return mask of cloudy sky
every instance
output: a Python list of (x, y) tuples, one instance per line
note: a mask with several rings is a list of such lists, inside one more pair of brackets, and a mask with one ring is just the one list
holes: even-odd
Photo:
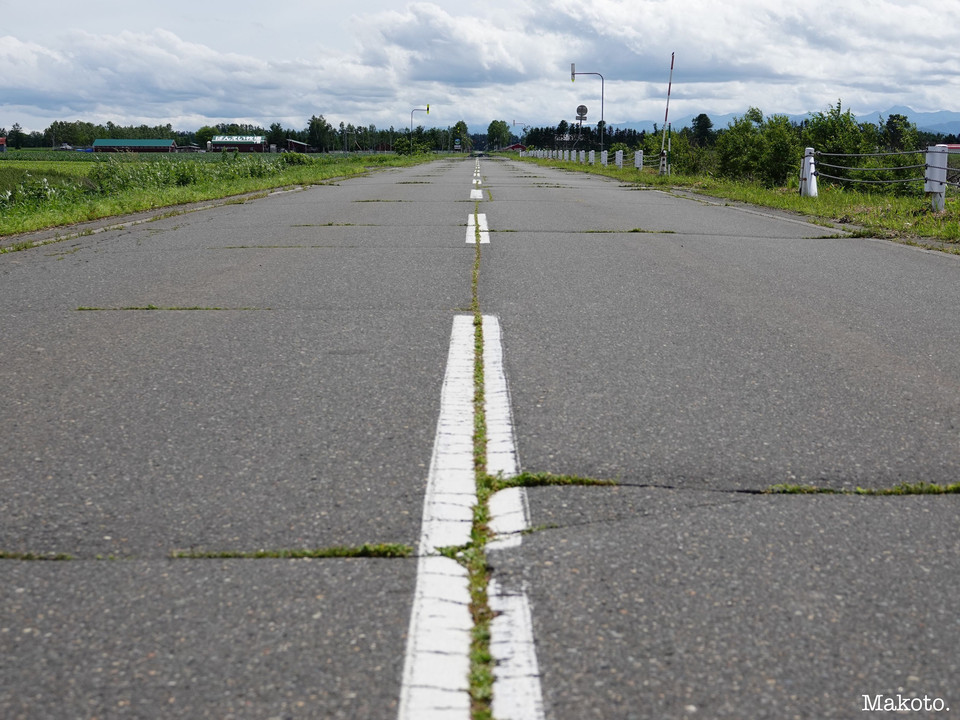
[(171, 125), (187, 131), (222, 121), (304, 128), (311, 114), (323, 114), (330, 122), (408, 128), (411, 109), (431, 104), (430, 117), (418, 112), (414, 123), (445, 127), (465, 119), (472, 132), (483, 132), (494, 119), (540, 126), (573, 120), (577, 104), (589, 105), (591, 123), (600, 118), (600, 79), (589, 75), (570, 82), (570, 67), (605, 75), (605, 119), (610, 123), (663, 119), (671, 52), (676, 54), (670, 117), (740, 113), (755, 105), (767, 114), (825, 110), (840, 100), (857, 115), (906, 104), (918, 111), (960, 110), (960, 1), (921, 4), (913, 0), (605, 0), (334, 0), (187, 2), (0, 0), (0, 127), (42, 130), (55, 120)]

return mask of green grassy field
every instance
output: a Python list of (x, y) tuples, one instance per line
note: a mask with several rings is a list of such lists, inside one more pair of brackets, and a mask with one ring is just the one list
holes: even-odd
[(366, 173), (377, 168), (412, 165), (435, 159), (433, 155), (401, 156), (393, 154), (347, 155), (314, 155), (283, 154), (275, 155), (199, 154), (128, 154), (104, 156), (85, 153), (32, 153), (22, 151), (4, 153), (0, 165), (0, 237), (147, 210), (258, 192), (281, 187), (310, 185)]

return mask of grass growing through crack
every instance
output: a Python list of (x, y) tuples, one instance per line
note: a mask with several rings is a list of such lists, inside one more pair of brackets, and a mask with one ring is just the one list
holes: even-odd
[(778, 484), (772, 486), (766, 490), (766, 494), (798, 494), (802, 495), (811, 494), (844, 495), (873, 496), (935, 495), (952, 494), (960, 494), (960, 483), (941, 485), (933, 483), (920, 482), (911, 484), (905, 483), (889, 488), (872, 489), (859, 487), (849, 490), (802, 485)]
[(615, 482), (567, 475), (554, 475), (547, 473), (522, 473), (514, 477), (506, 478), (489, 474), (487, 470), (487, 428), (485, 408), (485, 395), (483, 319), (478, 294), (481, 259), (481, 235), (479, 219), (479, 202), (475, 202), (474, 211), (475, 241), (475, 254), (472, 272), (471, 303), (474, 331), (473, 459), (477, 498), (473, 510), (470, 542), (464, 547), (446, 549), (443, 554), (458, 561), (467, 569), (470, 595), (470, 608), (473, 624), (471, 637), (469, 682), (472, 720), (492, 720), (492, 703), (495, 663), (490, 649), (493, 612), (490, 606), (488, 592), (491, 571), (487, 560), (486, 547), (491, 538), (489, 502), (493, 494), (505, 488), (523, 486), (528, 487), (554, 485), (615, 485)]
[(20, 552), (13, 552), (0, 550), (0, 560), (37, 561), (68, 561), (73, 560), (73, 556), (63, 553), (42, 553)]
[(174, 551), (170, 556), (176, 559), (278, 559), (325, 558), (404, 558), (412, 556), (414, 552), (412, 546), (399, 544), (365, 544), (357, 547), (336, 546), (327, 548), (309, 549), (286, 549), (247, 551)]
[(616, 486), (620, 484), (616, 481), (599, 479), (573, 475), (555, 475), (551, 473), (532, 473), (524, 472), (512, 477), (506, 478), (498, 476), (491, 479), (494, 492), (513, 487), (579, 486)]
[(486, 545), (490, 538), (489, 519), (489, 499), (494, 489), (486, 470), (486, 452), (487, 448), (484, 380), (482, 316), (479, 303), (478, 288), (481, 254), (480, 225), (478, 215), (479, 203), (475, 203), (475, 257), (472, 271), (471, 306), (474, 328), (474, 394), (473, 399), (474, 421), (473, 444), (477, 500), (473, 510), (473, 519), (470, 544), (455, 555), (468, 571), (470, 598), (470, 610), (473, 623), (470, 652), (470, 687), (472, 720), (492, 720), (492, 696), (494, 677), (494, 663), (490, 648), (490, 636), (493, 613), (489, 604), (488, 590), (490, 571), (486, 556)]

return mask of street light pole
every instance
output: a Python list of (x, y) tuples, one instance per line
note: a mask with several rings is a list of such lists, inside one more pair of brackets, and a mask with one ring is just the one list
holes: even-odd
[(605, 133), (604, 108), (604, 78), (602, 74), (594, 72), (575, 72), (575, 63), (571, 63), (571, 82), (575, 82), (575, 75), (595, 75), (601, 77), (601, 122), (600, 145), (601, 153), (603, 150), (603, 137)]
[(427, 104), (426, 108), (415, 108), (411, 110), (410, 130), (411, 138), (412, 143), (413, 123), (413, 114), (418, 111), (424, 111), (429, 115), (429, 104)]
[(518, 124), (522, 126), (523, 132), (521, 139), (521, 143), (525, 137), (530, 127), (528, 123), (522, 121), (518, 121), (514, 120), (513, 123), (514, 128)]

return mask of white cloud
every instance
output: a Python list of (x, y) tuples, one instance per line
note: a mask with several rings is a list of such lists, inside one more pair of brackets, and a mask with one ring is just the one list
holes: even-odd
[(171, 0), (161, 10), (135, 4), (92, 0), (97, 12), (79, 15), (53, 11), (42, 1), (10, 9), (0, 43), (0, 74), (4, 79), (0, 123), (42, 129), (54, 120), (164, 124), (190, 129), (209, 122), (236, 121), (303, 127), (312, 114), (323, 114), (331, 121), (406, 127), (411, 107), (431, 102), (430, 124), (448, 125), (462, 119), (481, 131), (492, 119), (519, 119), (539, 126), (571, 118), (578, 103), (590, 104), (592, 119), (599, 119), (599, 87), (589, 77), (569, 83), (569, 64), (605, 75), (605, 115), (609, 123), (662, 118), (671, 52), (677, 52), (671, 114), (741, 112), (754, 105), (769, 113), (820, 110), (840, 99), (857, 113), (908, 104), (919, 110), (960, 109), (960, 46), (956, 42), (960, 4), (922, 7), (904, 0), (808, 0), (803, 3), (772, 5), (766, 0), (552, 0), (549, 4), (509, 0), (439, 0), (402, 5), (384, 0), (368, 0), (361, 7), (293, 0), (279, 13), (265, 13), (251, 0), (238, 0), (221, 15), (178, 24), (171, 18), (195, 15), (195, 4)]

